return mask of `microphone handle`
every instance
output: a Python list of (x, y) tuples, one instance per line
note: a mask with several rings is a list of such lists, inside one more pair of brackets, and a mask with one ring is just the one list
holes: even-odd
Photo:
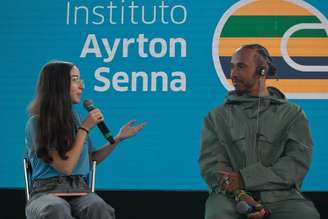
[(105, 123), (103, 122), (101, 122), (97, 124), (98, 127), (106, 139), (112, 144), (116, 143), (115, 142), (115, 141), (110, 131), (107, 127)]

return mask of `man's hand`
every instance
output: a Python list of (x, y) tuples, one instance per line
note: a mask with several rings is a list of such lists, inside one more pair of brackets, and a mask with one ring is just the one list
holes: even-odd
[(244, 183), (241, 175), (240, 172), (236, 171), (237, 172), (231, 171), (219, 171), (219, 172), (222, 176), (220, 182), (219, 182), (221, 186), (222, 189), (230, 192), (236, 190), (245, 188), (244, 187)]
[(249, 219), (260, 219), (264, 218), (265, 214), (265, 210), (263, 209), (259, 211), (257, 211), (253, 213), (248, 214), (247, 217)]
[[(243, 190), (239, 190), (239, 192), (235, 193), (235, 197), (238, 202), (242, 201), (249, 205), (251, 208), (252, 206), (252, 213), (247, 214), (247, 218), (252, 219), (261, 219), (271, 214), (270, 210), (266, 209), (260, 202), (255, 201), (255, 200), (252, 196), (248, 194)], [(237, 207), (237, 211), (242, 214), (245, 212), (240, 212), (238, 208)]]

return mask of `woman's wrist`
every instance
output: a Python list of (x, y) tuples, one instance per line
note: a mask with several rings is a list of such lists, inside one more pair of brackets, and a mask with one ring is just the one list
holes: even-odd
[(118, 134), (117, 137), (116, 135), (114, 139), (116, 143), (118, 143), (122, 141), (123, 140)]
[(81, 126), (77, 129), (80, 130), (82, 130), (83, 131), (87, 133), (85, 134), (89, 134), (89, 129), (84, 127), (85, 126)]

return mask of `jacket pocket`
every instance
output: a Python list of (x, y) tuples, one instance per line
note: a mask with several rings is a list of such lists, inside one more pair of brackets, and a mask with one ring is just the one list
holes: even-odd
[(231, 136), (233, 145), (240, 149), (241, 151), (245, 151), (246, 147), (246, 134), (244, 132), (240, 132), (232, 130), (231, 132)]
[(283, 138), (279, 137), (279, 138), (273, 136), (273, 134), (269, 133), (263, 133), (259, 136), (258, 145), (258, 149), (261, 163), (265, 166), (272, 166), (276, 161), (283, 153), (284, 149), (284, 145)]
[(232, 130), (231, 133), (231, 138), (232, 142), (231, 143), (232, 145), (228, 149), (232, 157), (233, 157), (232, 160), (234, 160), (234, 164), (238, 166), (234, 166), (235, 168), (240, 169), (246, 166), (247, 149), (248, 145), (247, 144), (247, 137), (245, 131), (242, 129), (238, 129), (240, 130)]

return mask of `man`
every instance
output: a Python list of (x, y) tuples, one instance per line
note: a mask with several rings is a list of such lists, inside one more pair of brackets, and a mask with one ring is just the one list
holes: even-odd
[(300, 187), (310, 165), (312, 150), (312, 140), (305, 115), (300, 107), (288, 102), (283, 93), (273, 87), (266, 87), (266, 77), (276, 75), (276, 69), (268, 52), (264, 47), (258, 44), (250, 44), (239, 47), (233, 55), (231, 61), (231, 79), (236, 91), (229, 92), (224, 104), (210, 112), (205, 119), (202, 133), (201, 150), (199, 160), (201, 173), (209, 188), (209, 196), (206, 203), (205, 219), (240, 219), (248, 217), (252, 219), (263, 218), (270, 214), (269, 219), (320, 219), (319, 214), (311, 202), (305, 199), (300, 192)]

